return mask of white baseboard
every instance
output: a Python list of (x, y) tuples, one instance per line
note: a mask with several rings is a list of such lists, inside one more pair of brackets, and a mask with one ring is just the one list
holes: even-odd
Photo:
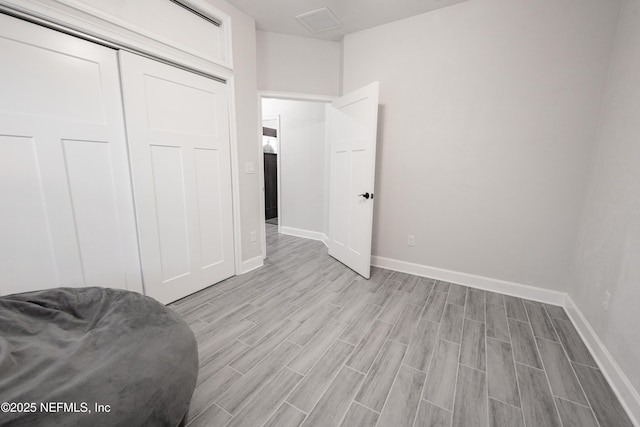
[(306, 230), (291, 227), (281, 226), (279, 232), (282, 234), (298, 237), (320, 241), (324, 242), (328, 238), (324, 233)]
[(261, 267), (263, 266), (263, 257), (264, 256), (260, 255), (253, 258), (243, 261), (242, 261), (241, 265), (240, 270), (237, 274), (244, 274)]
[(580, 310), (568, 294), (527, 285), (433, 267), (377, 256), (372, 256), (372, 265), (382, 268), (464, 285), (532, 300), (563, 306), (566, 310), (576, 328), (634, 424), (640, 427), (640, 395), (629, 380)]
[(475, 288), (496, 292), (556, 305), (564, 305), (566, 293), (536, 287), (497, 279), (422, 265), (378, 256), (372, 256), (372, 265), (383, 268), (415, 275), (469, 286)]
[(619, 399), (635, 426), (640, 426), (640, 395), (629, 380), (606, 347), (581, 311), (568, 294), (567, 294), (564, 306), (574, 326), (575, 326), (601, 370)]

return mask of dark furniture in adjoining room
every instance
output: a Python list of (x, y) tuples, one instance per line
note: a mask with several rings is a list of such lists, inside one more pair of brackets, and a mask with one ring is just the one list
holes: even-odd
[(265, 195), (265, 219), (269, 219), (278, 217), (277, 188), (277, 154), (273, 153), (264, 153), (264, 173)]

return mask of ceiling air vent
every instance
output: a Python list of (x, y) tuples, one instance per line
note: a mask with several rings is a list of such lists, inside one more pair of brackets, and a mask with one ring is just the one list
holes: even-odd
[(312, 33), (317, 33), (334, 29), (339, 28), (343, 25), (341, 23), (336, 17), (327, 7), (326, 7), (298, 15), (295, 18)]

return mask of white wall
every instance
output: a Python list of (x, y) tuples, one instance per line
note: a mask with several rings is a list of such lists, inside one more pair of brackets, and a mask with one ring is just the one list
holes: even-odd
[[(163, 40), (168, 42), (175, 46), (190, 50), (210, 60), (224, 60), (226, 55), (224, 48), (224, 39), (222, 30), (176, 4), (169, 2), (160, 2), (153, 0), (120, 1), (115, 0), (82, 0), (82, 2), (90, 5), (145, 31), (161, 36)], [(186, 27), (190, 31), (185, 31)]]
[(257, 60), (258, 88), (262, 90), (334, 96), (340, 93), (339, 81), (341, 72), (340, 56), (341, 42), (319, 40), (276, 33), (257, 31)]
[(325, 132), (326, 103), (316, 102), (264, 98), (262, 102), (262, 116), (280, 115), (279, 153), (281, 185), (280, 190), (280, 199), (279, 224), (284, 227), (324, 234), (325, 208)]
[[(619, 3), (596, 0), (541, 0), (537, 1), (475, 0), (346, 36), (344, 40), (344, 92), (377, 80), (381, 83), (376, 198), (373, 255), (459, 272), (562, 291), (566, 289), (590, 160)], [(407, 247), (407, 235), (415, 234), (415, 247)]]
[[(261, 240), (262, 228), (261, 219), (259, 174), (244, 174), (244, 167), (247, 162), (253, 162), (258, 171), (258, 162), (262, 161), (257, 148), (260, 140), (258, 129), (260, 121), (258, 116), (256, 72), (256, 50), (255, 21), (223, 0), (206, 0), (211, 4), (230, 16), (232, 21), (232, 45), (234, 69), (234, 79), (236, 127), (238, 146), (238, 160), (240, 171), (240, 180), (239, 184), (241, 229), (242, 261), (248, 261), (261, 256)], [(256, 242), (251, 242), (250, 237), (251, 232), (256, 232), (257, 237)]]
[[(573, 273), (569, 290), (570, 295), (634, 386), (636, 390), (640, 390), (640, 335), (637, 328), (640, 323), (640, 89), (640, 1), (628, 0), (623, 3), (611, 65), (600, 127), (579, 234)], [(601, 305), (606, 289), (612, 294), (607, 312)]]

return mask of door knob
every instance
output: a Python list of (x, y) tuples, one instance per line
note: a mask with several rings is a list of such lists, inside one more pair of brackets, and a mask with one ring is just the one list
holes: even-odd
[(357, 195), (366, 199), (372, 198), (373, 196), (373, 194), (370, 195), (368, 192), (365, 193)]

